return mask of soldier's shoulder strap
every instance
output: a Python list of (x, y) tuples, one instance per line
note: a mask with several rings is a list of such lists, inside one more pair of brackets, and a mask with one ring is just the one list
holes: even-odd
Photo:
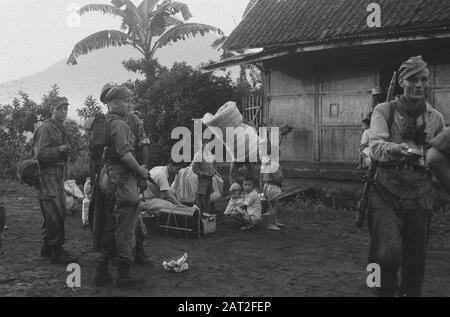
[(396, 109), (397, 109), (397, 104), (395, 100), (391, 100), (390, 102), (389, 100), (389, 116), (387, 122), (388, 128), (390, 133), (394, 121)]

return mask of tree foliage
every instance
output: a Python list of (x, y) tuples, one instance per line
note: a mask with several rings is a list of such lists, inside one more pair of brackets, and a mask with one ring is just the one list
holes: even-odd
[(231, 100), (239, 101), (244, 93), (231, 79), (229, 75), (225, 77), (217, 77), (210, 73), (204, 73), (183, 63), (175, 63), (170, 70), (155, 63), (155, 81), (139, 80), (127, 83), (134, 93), (136, 109), (143, 119), (145, 129), (151, 140), (151, 164), (157, 165), (166, 163), (170, 156), (172, 146), (178, 140), (171, 140), (171, 132), (176, 127), (183, 126), (193, 130), (194, 124), (193, 119), (201, 119), (206, 112), (214, 113), (226, 102)]
[[(78, 12), (80, 15), (90, 12), (98, 12), (107, 15), (112, 15), (120, 17), (122, 21), (121, 27), (122, 31), (114, 30), (103, 30), (90, 35), (79, 42), (75, 45), (67, 61), (67, 64), (77, 64), (77, 57), (81, 55), (90, 53), (92, 51), (111, 46), (131, 45), (142, 54), (144, 61), (149, 64), (154, 58), (155, 53), (158, 49), (170, 44), (187, 38), (212, 32), (221, 36), (223, 33), (220, 29), (213, 26), (197, 23), (186, 23), (192, 16), (191, 12), (186, 4), (170, 0), (143, 0), (137, 8), (130, 0), (112, 0), (111, 5), (107, 4), (89, 4), (82, 7)], [(144, 70), (147, 77), (152, 76), (151, 69), (142, 66), (139, 70)]]
[(102, 113), (102, 108), (98, 103), (96, 99), (91, 95), (90, 95), (88, 96), (87, 96), (84, 102), (84, 104), (82, 108), (76, 110), (78, 115), (79, 116), (85, 120), (89, 118), (94, 116), (98, 113)]

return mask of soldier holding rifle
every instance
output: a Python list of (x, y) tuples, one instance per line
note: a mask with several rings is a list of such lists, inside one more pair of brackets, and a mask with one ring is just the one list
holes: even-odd
[[(426, 252), (430, 221), (435, 196), (430, 175), (425, 165), (425, 154), (428, 142), (445, 128), (442, 115), (432, 107), (426, 99), (430, 84), (430, 72), (426, 63), (421, 56), (415, 56), (402, 63), (398, 72), (398, 81), (404, 93), (389, 102), (382, 103), (376, 106), (371, 117), (371, 130), (369, 136), (370, 152), (371, 158), (378, 166), (375, 173), (368, 201), (368, 222), (370, 237), (369, 263), (378, 263), (381, 269), (381, 287), (376, 289), (379, 296), (420, 296), (424, 276)], [(401, 282), (397, 277), (401, 270)]]

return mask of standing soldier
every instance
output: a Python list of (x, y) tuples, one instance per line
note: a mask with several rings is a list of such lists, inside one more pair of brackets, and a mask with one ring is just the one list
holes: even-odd
[[(432, 211), (435, 196), (430, 175), (425, 166), (425, 152), (428, 142), (444, 128), (443, 116), (425, 100), (430, 84), (430, 71), (421, 56), (415, 56), (404, 62), (399, 69), (399, 83), (404, 93), (393, 101), (380, 104), (375, 107), (371, 119), (371, 130), (369, 137), (371, 159), (378, 165), (369, 202), (369, 214), (368, 218), (370, 239), (369, 263), (379, 264), (381, 271), (381, 285), (377, 290), (378, 296), (420, 296), (424, 276), (427, 242)], [(397, 276), (401, 269), (400, 286)]]
[(41, 250), (41, 256), (46, 257), (51, 256), (52, 263), (63, 264), (67, 264), (74, 261), (67, 252), (63, 250), (63, 245), (65, 241), (65, 231), (64, 227), (65, 213), (64, 178), (67, 159), (70, 148), (66, 140), (63, 124), (67, 117), (68, 107), (69, 103), (65, 97), (58, 97), (52, 104), (52, 118), (44, 122), (37, 130), (34, 136), (34, 150), (39, 166), (40, 181), (39, 192), (39, 200), (44, 220), (43, 229), (43, 236), (44, 244)]
[[(130, 102), (130, 106), (124, 120), (130, 128), (135, 138), (135, 149), (136, 159), (139, 165), (144, 165), (148, 170), (149, 154), (149, 146), (150, 142), (145, 132), (142, 120), (133, 112), (133, 108)], [(139, 214), (136, 230), (136, 239), (135, 262), (141, 264), (147, 264), (151, 262), (145, 253), (144, 246), (144, 242), (147, 234), (142, 230), (143, 226), (143, 221)], [(105, 97), (111, 88), (118, 85), (113, 83), (108, 83), (102, 88), (100, 98), (101, 102), (106, 103)], [(142, 193), (146, 188), (140, 187)], [(139, 183), (146, 185), (146, 181)]]
[(124, 287), (139, 281), (130, 278), (130, 266), (133, 261), (133, 250), (135, 243), (135, 229), (137, 220), (138, 188), (138, 178), (147, 179), (149, 172), (145, 167), (139, 165), (135, 158), (135, 141), (133, 133), (124, 120), (131, 102), (131, 93), (125, 86), (114, 86), (106, 93), (104, 99), (108, 103), (109, 111), (106, 117), (109, 121), (109, 127), (108, 141), (104, 156), (105, 163), (100, 174), (100, 190), (106, 198), (105, 220), (101, 242), (101, 258), (98, 264), (94, 281), (98, 286), (103, 285), (110, 279), (108, 271), (110, 261), (114, 260), (117, 264), (118, 272), (116, 283), (117, 287)]

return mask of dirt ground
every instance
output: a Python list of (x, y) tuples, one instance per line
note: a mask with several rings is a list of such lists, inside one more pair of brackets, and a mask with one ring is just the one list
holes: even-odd
[[(310, 206), (290, 204), (280, 213), (280, 221), (288, 225), (283, 232), (271, 232), (262, 227), (248, 232), (242, 232), (232, 224), (224, 222), (222, 214), (218, 216), (217, 232), (197, 240), (181, 240), (177, 238), (161, 236), (156, 232), (149, 235), (145, 247), (154, 265), (146, 267), (136, 265), (132, 267), (133, 273), (146, 281), (139, 288), (120, 290), (111, 285), (103, 288), (95, 288), (91, 282), (96, 254), (91, 249), (90, 231), (81, 229), (81, 217), (80, 212), (68, 217), (66, 221), (67, 242), (65, 247), (80, 258), (82, 286), (75, 291), (66, 287), (67, 272), (65, 267), (51, 264), (48, 259), (42, 259), (39, 254), (41, 245), (40, 230), (42, 220), (36, 194), (30, 187), (0, 180), (0, 200), (4, 201), (8, 217), (4, 244), (0, 257), (0, 296), (201, 296), (237, 297), (256, 296), (373, 296), (371, 290), (366, 287), (366, 261), (368, 241), (367, 229), (359, 230), (353, 225), (354, 213), (343, 210), (337, 210), (315, 204)], [(450, 296), (450, 238), (450, 215), (441, 211), (437, 216), (430, 242), (427, 267), (423, 291), (423, 296)], [(184, 252), (188, 253), (189, 270), (181, 273), (168, 272), (163, 270), (162, 261), (181, 256)]]

